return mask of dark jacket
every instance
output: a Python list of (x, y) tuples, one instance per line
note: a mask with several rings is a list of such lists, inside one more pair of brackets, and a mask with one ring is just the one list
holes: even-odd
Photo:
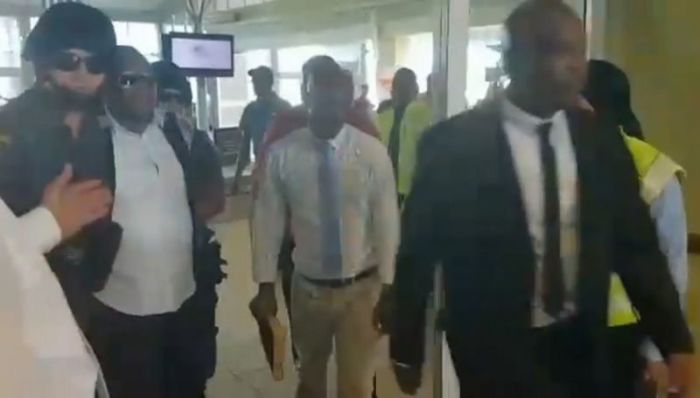
[[(66, 163), (72, 163), (76, 179), (99, 179), (114, 192), (116, 187), (111, 128), (108, 118), (92, 113), (85, 117), (80, 135), (77, 139), (73, 139), (61, 116), (35, 124), (29, 113), (32, 107), (30, 103), (24, 106), (15, 130), (11, 134), (10, 144), (0, 155), (0, 195), (14, 212), (20, 215), (39, 205), (45, 188), (61, 171)], [(111, 271), (114, 260), (120, 244), (122, 231), (120, 226), (108, 218), (89, 226), (78, 236), (56, 248), (48, 257), (50, 264), (61, 281), (75, 315), (83, 325), (86, 317), (86, 296), (103, 288)], [(207, 136), (201, 132), (196, 132), (190, 148), (174, 121), (166, 119), (163, 128), (166, 137), (173, 148), (184, 170), (194, 229), (193, 239), (195, 276), (198, 285), (213, 285), (221, 281), (220, 258), (213, 259), (215, 248), (210, 243), (214, 234), (195, 213), (195, 202), (211, 196), (218, 190), (210, 188), (211, 184), (220, 184), (223, 197), (223, 178), (216, 151)], [(35, 119), (45, 119), (40, 109), (33, 109)], [(6, 114), (7, 119), (17, 118), (17, 111)]]
[[(418, 366), (424, 362), (425, 307), (432, 287), (435, 264), (442, 264), (446, 299), (444, 323), (452, 356), (458, 358), (463, 368), (492, 380), (530, 381), (534, 370), (534, 333), (530, 333), (534, 284), (535, 260), (516, 174), (503, 127), (499, 103), (491, 102), (434, 126), (426, 135), (419, 150), (418, 168), (412, 192), (408, 198), (404, 212), (402, 242), (397, 261), (396, 288), (396, 326), (391, 338), (391, 357), (398, 362)], [(633, 303), (641, 315), (643, 329), (665, 353), (692, 352), (692, 340), (678, 301), (678, 297), (658, 245), (648, 209), (641, 199), (633, 162), (614, 126), (600, 123), (578, 112), (567, 112), (578, 165), (580, 220), (580, 257), (577, 298), (578, 316), (587, 337), (588, 350), (592, 353), (591, 372), (601, 372), (606, 359), (604, 335), (606, 321), (610, 273), (614, 270), (620, 275)]]

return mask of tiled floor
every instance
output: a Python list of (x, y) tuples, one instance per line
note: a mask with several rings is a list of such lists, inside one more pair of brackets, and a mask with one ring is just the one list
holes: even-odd
[[(259, 342), (256, 325), (248, 310), (248, 304), (256, 292), (256, 288), (252, 281), (250, 243), (247, 215), (247, 204), (245, 199), (237, 198), (225, 220), (215, 225), (220, 240), (224, 247), (224, 256), (228, 261), (228, 278), (220, 287), (220, 302), (218, 310), (218, 322), (220, 327), (218, 368), (215, 377), (211, 380), (207, 394), (208, 398), (282, 398), (293, 397), (297, 381), (295, 372), (289, 354), (285, 372), (286, 378), (281, 382), (275, 382), (272, 378)], [(382, 366), (378, 379), (378, 398), (396, 398), (405, 397), (399, 391), (388, 365), (387, 354), (380, 358)], [(418, 397), (425, 398), (431, 397), (432, 380), (429, 378), (425, 382), (426, 389)], [(332, 364), (329, 368), (329, 386), (332, 390), (334, 370)], [(287, 313), (281, 309), (280, 317)], [(288, 324), (286, 319), (282, 319), (283, 324)], [(281, 306), (283, 301), (279, 295)]]
[[(247, 307), (256, 290), (251, 278), (251, 257), (246, 200), (238, 198), (225, 221), (218, 223), (216, 227), (220, 240), (224, 245), (224, 256), (229, 262), (228, 270), (229, 277), (221, 286), (220, 293), (221, 299), (218, 311), (218, 320), (220, 328), (218, 369), (208, 388), (208, 398), (282, 398), (293, 397), (296, 384), (296, 376), (290, 360), (287, 361), (285, 379), (281, 382), (274, 382), (267, 367), (258, 338), (257, 329)], [(694, 257), (691, 262), (691, 286), (688, 311), (691, 322), (696, 333), (696, 340), (700, 335), (700, 257)], [(389, 367), (386, 353), (379, 359), (381, 363), (378, 380), (378, 398), (400, 398), (405, 396), (399, 392)], [(428, 377), (420, 394), (420, 398), (432, 397), (432, 380)], [(333, 370), (331, 365), (329, 380), (333, 384)], [(287, 312), (280, 310), (281, 316)], [(700, 347), (700, 338), (696, 345)]]

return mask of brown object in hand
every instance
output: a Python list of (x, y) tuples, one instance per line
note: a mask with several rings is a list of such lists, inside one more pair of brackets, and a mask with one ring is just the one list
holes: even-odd
[(262, 316), (251, 306), (251, 311), (258, 325), (261, 342), (274, 380), (279, 381), (284, 380), (284, 366), (286, 354), (286, 347), (287, 329), (279, 321), (275, 316)]

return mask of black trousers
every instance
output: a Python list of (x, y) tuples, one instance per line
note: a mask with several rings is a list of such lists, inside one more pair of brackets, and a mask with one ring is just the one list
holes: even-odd
[(514, 377), (505, 371), (501, 374), (479, 374), (469, 365), (474, 362), (473, 356), (466, 352), (455, 352), (450, 344), (454, 365), (459, 380), (461, 398), (609, 398), (608, 387), (605, 380), (593, 375), (591, 371), (595, 362), (589, 340), (576, 321), (569, 321), (558, 325), (531, 331), (535, 344), (535, 354), (532, 360), (533, 374), (529, 377)]
[(208, 376), (207, 364), (202, 361), (209, 356), (202, 344), (205, 331), (198, 319), (198, 308), (197, 297), (193, 296), (177, 312), (160, 315), (146, 316), (133, 316), (121, 313), (95, 300), (92, 307), (88, 337), (102, 367), (109, 391), (112, 398), (203, 398)]
[(645, 361), (640, 355), (639, 349), (643, 340), (643, 336), (637, 324), (632, 325), (608, 328), (608, 339), (610, 351), (611, 386), (614, 398), (638, 398), (644, 396), (643, 373)]

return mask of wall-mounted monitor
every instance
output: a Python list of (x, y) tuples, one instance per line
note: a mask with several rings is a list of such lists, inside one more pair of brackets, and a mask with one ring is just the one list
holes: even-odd
[(201, 34), (175, 32), (162, 35), (162, 46), (164, 58), (180, 66), (188, 76), (199, 77), (231, 77), (234, 73), (234, 39), (233, 35), (213, 34)]

